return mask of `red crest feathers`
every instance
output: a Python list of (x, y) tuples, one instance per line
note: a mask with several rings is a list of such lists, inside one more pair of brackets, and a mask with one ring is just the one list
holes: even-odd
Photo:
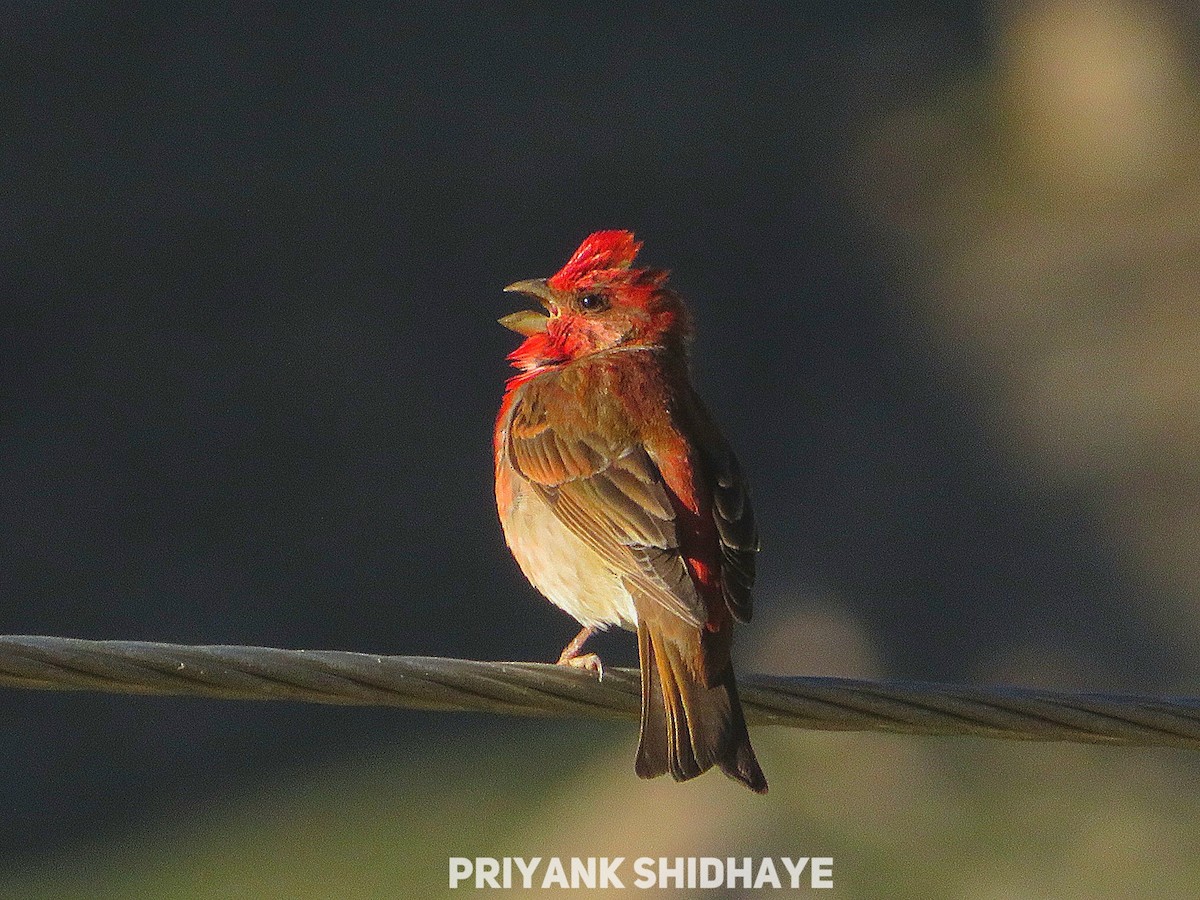
[(586, 238), (564, 266), (548, 280), (551, 286), (557, 289), (567, 289), (583, 275), (599, 271), (630, 269), (642, 243), (636, 240), (633, 232), (621, 230), (596, 231)]

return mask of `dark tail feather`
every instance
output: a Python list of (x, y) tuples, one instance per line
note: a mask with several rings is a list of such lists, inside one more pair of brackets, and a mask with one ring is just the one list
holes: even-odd
[(638, 629), (642, 684), (641, 734), (636, 760), (636, 770), (639, 777), (648, 778), (670, 773), (677, 782), (694, 778), (716, 765), (727, 775), (757, 793), (767, 793), (767, 783), (751, 746), (731, 664), (727, 666), (713, 687), (706, 687), (691, 670), (678, 645), (654, 632), (642, 621)]

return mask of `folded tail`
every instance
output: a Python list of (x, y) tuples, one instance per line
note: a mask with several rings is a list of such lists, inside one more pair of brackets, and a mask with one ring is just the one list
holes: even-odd
[(700, 658), (701, 631), (695, 629), (680, 642), (680, 636), (667, 636), (643, 620), (637, 625), (642, 684), (641, 731), (635, 769), (640, 777), (649, 778), (669, 773), (677, 782), (693, 778), (715, 766), (756, 793), (767, 793), (767, 783), (751, 746), (731, 664), (727, 662), (723, 670), (707, 677), (688, 662)]

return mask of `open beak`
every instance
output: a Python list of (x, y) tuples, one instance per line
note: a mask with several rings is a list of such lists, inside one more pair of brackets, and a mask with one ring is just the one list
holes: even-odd
[[(544, 314), (533, 310), (523, 310), (504, 316), (498, 320), (501, 325), (524, 336), (545, 332), (549, 318)], [(520, 293), (536, 298), (549, 310), (553, 310), (555, 305), (554, 293), (545, 279), (530, 279), (513, 283), (504, 288), (504, 292)]]

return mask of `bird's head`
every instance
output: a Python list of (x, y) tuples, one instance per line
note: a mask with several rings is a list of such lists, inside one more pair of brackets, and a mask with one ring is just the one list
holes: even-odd
[(591, 233), (559, 271), (548, 278), (519, 281), (504, 289), (534, 297), (545, 307), (546, 314), (529, 309), (500, 318), (501, 324), (527, 338), (509, 358), (516, 367), (527, 371), (574, 360), (591, 354), (620, 347), (653, 346), (683, 352), (691, 330), (690, 318), (679, 295), (664, 286), (668, 275), (667, 270), (634, 268), (633, 263), (641, 245), (630, 231), (612, 230)]

